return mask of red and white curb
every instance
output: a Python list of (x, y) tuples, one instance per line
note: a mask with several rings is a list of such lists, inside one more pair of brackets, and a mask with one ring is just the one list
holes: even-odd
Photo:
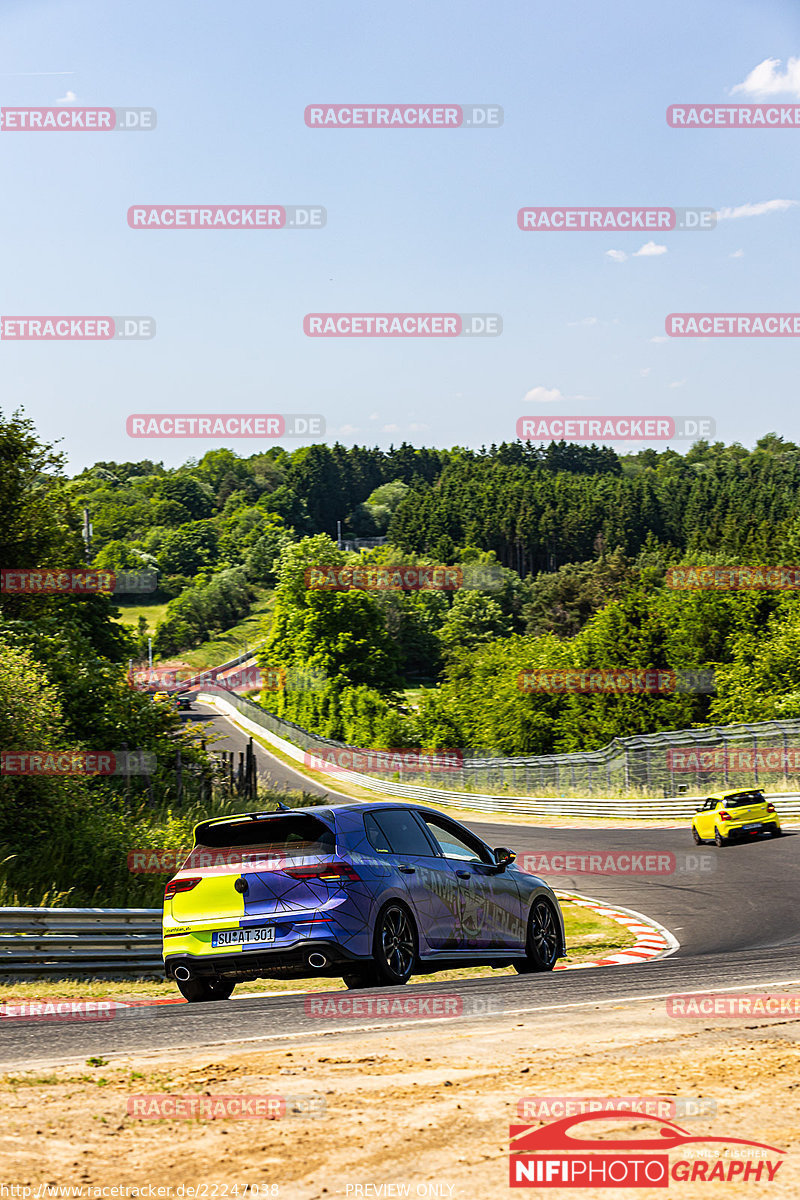
[(556, 889), (555, 893), (558, 899), (586, 909), (616, 922), (634, 934), (636, 939), (634, 945), (622, 951), (600, 958), (587, 960), (573, 964), (557, 964), (554, 970), (568, 970), (631, 964), (669, 956), (679, 948), (680, 944), (669, 930), (652, 919), (634, 910), (606, 905), (597, 900), (574, 893)]

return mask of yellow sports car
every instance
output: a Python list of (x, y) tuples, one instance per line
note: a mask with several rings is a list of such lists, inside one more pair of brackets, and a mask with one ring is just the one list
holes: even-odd
[(171, 698), (169, 692), (161, 691), (157, 692), (153, 695), (153, 701), (160, 703), (166, 702), (167, 703), (171, 703)]
[(719, 848), (737, 840), (746, 840), (767, 831), (773, 838), (782, 834), (780, 820), (774, 805), (766, 800), (760, 789), (747, 791), (721, 792), (711, 795), (697, 810), (692, 822), (692, 833), (696, 844), (713, 840)]

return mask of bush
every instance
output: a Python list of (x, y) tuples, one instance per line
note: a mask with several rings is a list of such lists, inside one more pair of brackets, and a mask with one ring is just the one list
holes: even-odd
[(169, 603), (164, 617), (157, 625), (154, 642), (154, 651), (160, 658), (198, 646), (215, 634), (231, 627), (248, 614), (254, 595), (243, 568), (233, 568), (218, 573), (207, 580), (203, 577)]

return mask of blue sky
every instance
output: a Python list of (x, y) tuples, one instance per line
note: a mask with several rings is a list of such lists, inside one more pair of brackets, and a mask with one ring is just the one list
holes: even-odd
[[(0, 102), (4, 107), (65, 104), (154, 107), (159, 125), (153, 133), (1, 133), (2, 315), (147, 314), (157, 321), (152, 341), (104, 344), (0, 342), (0, 405), (8, 412), (21, 405), (47, 439), (60, 439), (74, 470), (100, 459), (155, 458), (172, 466), (223, 441), (130, 440), (124, 422), (130, 412), (291, 412), (324, 414), (330, 442), (477, 446), (514, 439), (519, 415), (704, 414), (716, 419), (718, 439), (751, 444), (768, 430), (798, 441), (797, 339), (660, 340), (670, 311), (799, 312), (800, 130), (674, 130), (664, 117), (670, 103), (800, 99), (800, 11), (787, 1), (688, 3), (477, 3), (288, 5), (246, 0), (121, 4), (5, 0), (0, 43)], [(515, 216), (523, 205), (710, 205), (732, 213), (712, 231), (700, 233), (522, 233)], [(301, 327), (306, 312), (500, 312), (505, 331), (491, 339), (309, 339)], [(492, 130), (308, 129), (304, 107), (315, 102), (490, 103), (504, 107), (504, 125)], [(323, 231), (131, 230), (125, 216), (131, 204), (258, 204), (321, 204), (329, 217)], [(265, 447), (263, 440), (227, 442), (244, 455)], [(651, 239), (659, 252), (636, 254)]]

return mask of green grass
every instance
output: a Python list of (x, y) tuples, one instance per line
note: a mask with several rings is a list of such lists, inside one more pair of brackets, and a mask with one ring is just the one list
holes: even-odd
[(249, 615), (236, 625), (193, 650), (181, 652), (178, 656), (192, 668), (197, 671), (210, 669), (244, 652), (245, 648), (251, 649), (264, 638), (264, 618), (271, 610), (274, 594), (260, 589)]
[(156, 624), (162, 619), (166, 611), (167, 602), (160, 603), (140, 604), (142, 603), (129, 604), (117, 601), (120, 611), (120, 623), (136, 632), (140, 615), (144, 617), (148, 624), (148, 631), (151, 636), (154, 632)]

